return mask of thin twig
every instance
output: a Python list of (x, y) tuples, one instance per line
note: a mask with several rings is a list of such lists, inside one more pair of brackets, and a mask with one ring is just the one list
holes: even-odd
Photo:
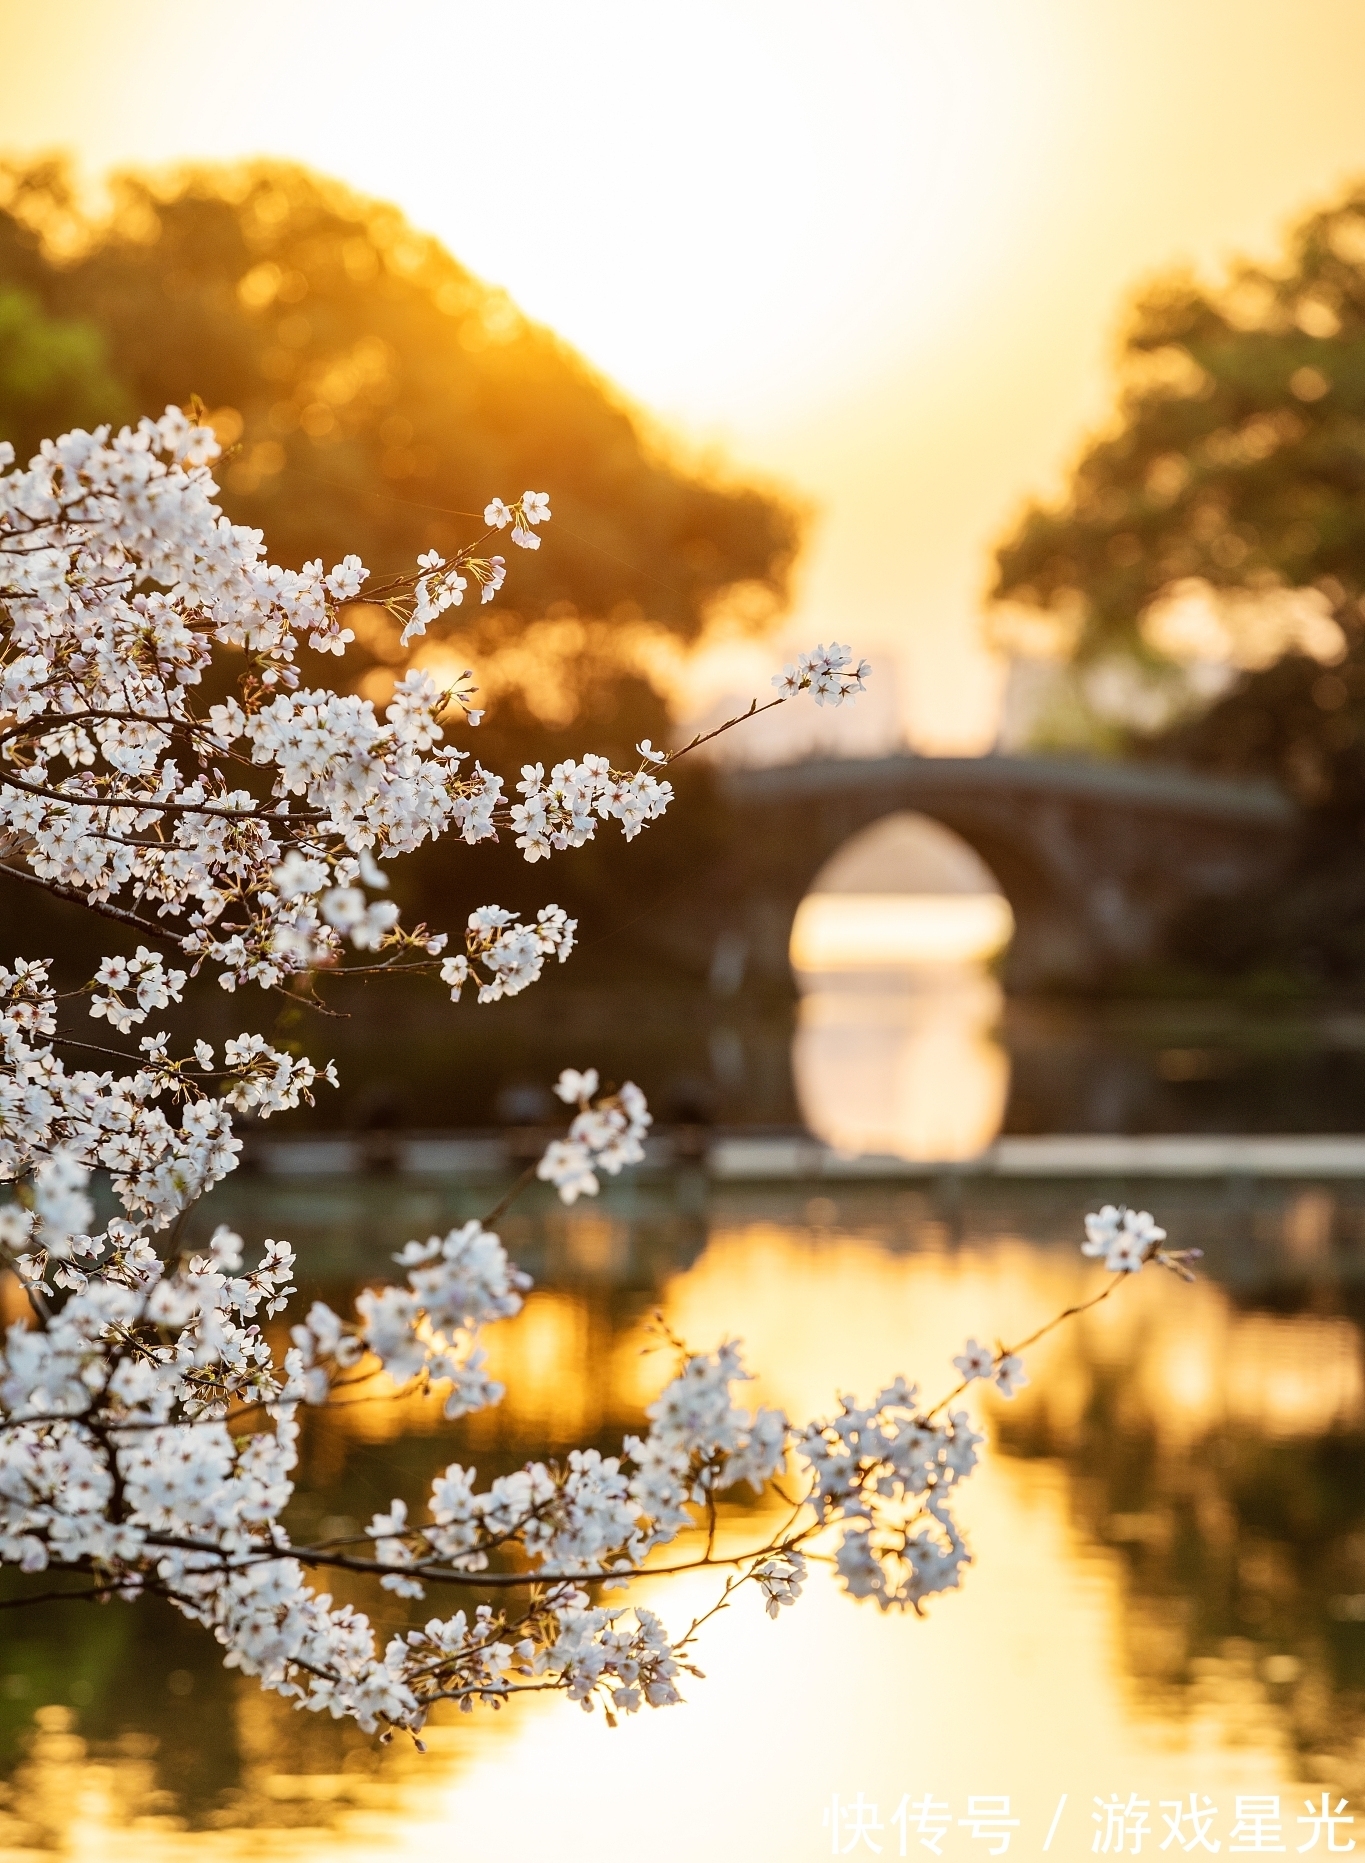
[(539, 1159), (528, 1165), (505, 1195), (481, 1220), (481, 1226), (486, 1228), (501, 1218), (515, 1200), (535, 1179), (539, 1163)]
[(665, 765), (670, 765), (689, 753), (748, 720), (789, 701), (783, 694), (760, 705), (755, 697), (746, 711), (736, 715), (709, 731), (698, 734), (687, 744), (668, 756)]
[(146, 1588), (139, 1579), (134, 1587), (113, 1582), (92, 1590), (83, 1592), (56, 1590), (43, 1593), (0, 1599), (0, 1610), (37, 1605), (55, 1601), (104, 1602), (121, 1591), (134, 1588), (140, 1591)]
[[(1068, 1307), (1025, 1338), (1013, 1345), (1004, 1348), (996, 1355), (997, 1359), (1018, 1354), (1034, 1344), (1067, 1320), (1090, 1310), (1108, 1298), (1128, 1277), (1126, 1272), (1119, 1272), (1100, 1293), (1087, 1300)], [(930, 1421), (950, 1402), (965, 1391), (977, 1380), (965, 1378), (926, 1414), (925, 1420)]]
[(115, 906), (92, 900), (88, 896), (4, 863), (0, 863), (0, 873), (38, 887), (54, 896), (115, 921), (135, 928), (140, 932), (172, 945), (178, 950), (183, 950), (183, 944), (177, 934)]

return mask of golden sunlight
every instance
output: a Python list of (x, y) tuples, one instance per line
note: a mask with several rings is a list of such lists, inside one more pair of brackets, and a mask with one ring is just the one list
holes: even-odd
[(977, 1156), (995, 1139), (1003, 1122), (1010, 1077), (1008, 1057), (993, 1032), (1002, 1010), (1002, 992), (985, 966), (1006, 948), (1015, 929), (1012, 909), (976, 850), (941, 824), (914, 812), (900, 812), (855, 835), (824, 867), (796, 912), (789, 952), (802, 997), (792, 1051), (793, 1074), (804, 1119), (814, 1133), (841, 1152), (948, 1162)]
[(1015, 923), (1008, 901), (999, 894), (952, 895), (811, 894), (799, 906), (791, 937), (791, 959), (797, 971), (818, 972), (931, 965), (980, 963), (997, 955), (1011, 940)]
[[(512, 27), (487, 9), (410, 0), (396, 9), (216, 0), (188, 9), (169, 0), (53, 0), (7, 18), (4, 129), (12, 153), (69, 147), (89, 168), (268, 152), (299, 159), (401, 207), (685, 435), (792, 484), (820, 508), (790, 638), (853, 638), (900, 694), (887, 706), (886, 748), (904, 736), (932, 751), (985, 749), (994, 737), (1001, 678), (977, 631), (990, 547), (1028, 492), (1046, 487), (1110, 404), (1109, 333), (1134, 281), (1175, 263), (1218, 264), (1237, 246), (1265, 252), (1282, 220), (1365, 164), (1357, 75), (1365, 58), (1365, 13), (1354, 0), (1215, 0), (1098, 8), (1079, 0), (934, 8), (924, 0), (864, 0), (833, 13), (815, 0), (701, 0), (686, 9), (600, 0), (573, 9), (525, 0)], [(156, 99), (155, 109), (110, 107), (132, 97)]]
[[(871, 979), (805, 980), (792, 1047), (792, 1066), (798, 1101), (809, 1129), (841, 1153), (892, 1156), (935, 1162), (961, 1161), (980, 1155), (1000, 1133), (1011, 1078), (1008, 1055), (993, 1033), (1003, 1003), (995, 981), (966, 966), (904, 976), (874, 971)], [(879, 988), (867, 985), (879, 975), (890, 979)]]

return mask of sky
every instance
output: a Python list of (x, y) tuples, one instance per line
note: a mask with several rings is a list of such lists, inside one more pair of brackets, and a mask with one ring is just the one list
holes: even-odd
[(0, 70), (0, 152), (72, 151), (92, 178), (112, 165), (266, 153), (296, 158), (400, 205), (470, 266), (568, 339), (692, 450), (794, 490), (814, 512), (794, 612), (771, 647), (717, 652), (695, 669), (697, 709), (765, 679), (781, 649), (836, 636), (873, 660), (877, 689), (847, 743), (865, 749), (903, 739), (931, 752), (976, 752), (993, 741), (1003, 676), (980, 631), (992, 549), (1032, 494), (1055, 492), (1084, 437), (1107, 419), (1115, 342), (1132, 289), (1161, 270), (1184, 264), (1211, 274), (1234, 252), (1271, 257), (1289, 220), (1365, 170), (1365, 6), (1354, 0), (682, 0), (522, 0), (508, 8), (457, 0), (194, 0), (0, 0), (6, 55)]

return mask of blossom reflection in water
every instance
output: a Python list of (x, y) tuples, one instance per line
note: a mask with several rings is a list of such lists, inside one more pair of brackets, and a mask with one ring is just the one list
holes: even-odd
[(1008, 1056), (993, 1034), (1002, 1006), (1001, 992), (987, 965), (1008, 943), (1014, 929), (1011, 909), (986, 866), (966, 843), (929, 818), (904, 812), (887, 818), (852, 839), (824, 868), (796, 914), (790, 954), (802, 995), (793, 1050), (793, 1074), (803, 1115), (812, 1132), (842, 1152), (880, 1154), (944, 1162), (973, 1157), (994, 1141), (1003, 1120), (1009, 1084)]

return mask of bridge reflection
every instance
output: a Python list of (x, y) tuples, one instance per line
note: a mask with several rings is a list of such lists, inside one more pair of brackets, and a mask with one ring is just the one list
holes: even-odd
[(994, 1033), (1003, 1005), (1002, 992), (987, 964), (1007, 947), (1014, 927), (1012, 910), (985, 863), (958, 835), (922, 815), (903, 810), (859, 833), (825, 865), (795, 915), (790, 956), (801, 994), (792, 1058), (794, 1083), (804, 1119), (814, 1133), (839, 1150), (946, 1162), (968, 1158), (987, 1148), (1001, 1129), (1009, 1088), (1009, 1059)]
[(876, 977), (864, 988), (820, 980), (801, 998), (792, 1052), (794, 1082), (804, 1121), (815, 1135), (842, 1152), (947, 1162), (968, 1159), (987, 1149), (1001, 1130), (1009, 1088), (1009, 1057), (993, 1032), (1004, 1001), (998, 985), (990, 976), (966, 966), (936, 974), (927, 970), (887, 983)]

